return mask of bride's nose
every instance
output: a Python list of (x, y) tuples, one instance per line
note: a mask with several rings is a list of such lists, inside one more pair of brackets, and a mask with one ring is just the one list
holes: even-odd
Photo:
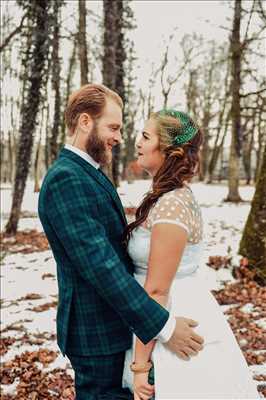
[(137, 142), (136, 140), (135, 147), (138, 151), (139, 150), (141, 146), (140, 141), (139, 139)]

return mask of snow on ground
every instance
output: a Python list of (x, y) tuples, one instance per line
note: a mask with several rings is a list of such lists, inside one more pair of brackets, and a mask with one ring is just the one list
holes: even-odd
[[(56, 344), (50, 334), (55, 334), (56, 302), (57, 290), (55, 264), (50, 250), (45, 252), (26, 254), (9, 254), (4, 257), (1, 267), (2, 329), (9, 327), (8, 331), (4, 335), (9, 336), (11, 330), (13, 338), (20, 338), (27, 332), (33, 338), (43, 335), (48, 337), (44, 347), (58, 352)], [(250, 204), (255, 188), (248, 186), (240, 187), (240, 194), (246, 202), (238, 204), (223, 203), (223, 199), (227, 196), (227, 186), (222, 184), (208, 185), (201, 183), (193, 183), (192, 189), (201, 206), (205, 228), (205, 246), (201, 270), (202, 278), (207, 281), (211, 289), (217, 289), (221, 287), (222, 282), (233, 280), (229, 269), (221, 269), (217, 271), (205, 266), (210, 255), (224, 256), (232, 254), (233, 264), (237, 264), (238, 258), (237, 254), (240, 237), (250, 208)], [(19, 221), (19, 230), (31, 229), (43, 230), (37, 216), (38, 193), (33, 193), (33, 183), (29, 181), (22, 205), (23, 218)], [(145, 192), (149, 190), (152, 181), (146, 180), (141, 180), (130, 184), (124, 181), (118, 190), (124, 207), (133, 207), (139, 204)], [(5, 226), (11, 206), (11, 188), (7, 185), (1, 189), (1, 230)], [(26, 350), (32, 351), (39, 349), (40, 345), (20, 344), (16, 342), (2, 358), (2, 362), (12, 359), (16, 354), (20, 354)], [(59, 366), (72, 372), (67, 359), (60, 356), (48, 367), (51, 369)], [(252, 373), (265, 373), (265, 366), (250, 366)], [(5, 385), (5, 393), (15, 390), (14, 385)], [(43, 311), (35, 311), (34, 307), (46, 304)], [(30, 298), (29, 294), (40, 294), (40, 299)]]

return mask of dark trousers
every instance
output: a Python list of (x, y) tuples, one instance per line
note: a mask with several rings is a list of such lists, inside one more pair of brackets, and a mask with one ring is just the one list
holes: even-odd
[(72, 367), (75, 373), (75, 380), (76, 400), (133, 400), (133, 394), (127, 389), (122, 389), (122, 377), (124, 365), (124, 360), (125, 352), (114, 354), (115, 355), (97, 356), (79, 356), (67, 355), (72, 365)]

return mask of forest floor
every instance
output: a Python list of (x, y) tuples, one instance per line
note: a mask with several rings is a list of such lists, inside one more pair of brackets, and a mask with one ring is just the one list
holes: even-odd
[[(16, 237), (6, 238), (2, 236), (1, 261), (1, 337), (0, 342), (1, 370), (1, 400), (52, 400), (59, 399), (74, 400), (73, 373), (69, 361), (60, 354), (56, 342), (55, 324), (57, 300), (57, 290), (55, 264), (37, 215), (38, 194), (34, 193), (32, 183), (28, 183), (22, 207), (22, 217), (19, 224), (19, 232)], [(227, 193), (227, 188), (224, 184), (210, 185), (195, 183), (192, 188), (202, 208), (205, 230), (205, 248), (200, 273), (216, 297), (229, 321), (249, 365), (250, 370), (257, 385), (261, 397), (266, 397), (266, 346), (265, 342), (266, 332), (266, 288), (260, 287), (246, 268), (246, 260), (237, 255), (239, 242), (249, 210), (254, 188), (250, 186), (240, 187), (240, 194), (245, 202), (237, 204), (223, 203)], [(149, 189), (150, 181), (144, 180), (130, 184), (123, 182), (118, 190), (127, 213), (131, 215), (145, 192)], [(1, 226), (4, 227), (11, 204), (11, 191), (9, 186), (3, 186), (1, 192)]]

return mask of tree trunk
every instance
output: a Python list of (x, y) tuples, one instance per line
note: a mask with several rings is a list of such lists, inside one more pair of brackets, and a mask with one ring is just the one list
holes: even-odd
[(8, 180), (12, 185), (14, 174), (14, 148), (12, 142), (12, 133), (9, 129), (8, 131), (8, 146), (9, 164), (10, 166), (9, 171)]
[(213, 182), (213, 175), (215, 171), (219, 157), (223, 148), (226, 135), (227, 131), (228, 125), (226, 125), (222, 139), (220, 144), (219, 145), (216, 143), (212, 153), (212, 155), (208, 168), (208, 174), (209, 174), (207, 183), (210, 184)]
[[(46, 170), (48, 170), (50, 163), (50, 149), (49, 151), (50, 146), (50, 142), (51, 128), (49, 123), (50, 119), (50, 104), (51, 103), (47, 102), (46, 107), (46, 117), (45, 130), (46, 134), (45, 139), (45, 164)], [(47, 93), (47, 89), (46, 87), (46, 91)]]
[(253, 268), (255, 268), (257, 276), (259, 277), (263, 284), (266, 284), (266, 201), (265, 203), (266, 195), (266, 145), (264, 149), (263, 161), (261, 167), (254, 196), (251, 204), (251, 208), (244, 230), (240, 245), (239, 253), (249, 259), (249, 265)]
[(202, 181), (204, 180), (208, 169), (209, 155), (210, 151), (209, 146), (210, 135), (209, 134), (209, 129), (210, 115), (207, 109), (206, 111), (205, 109), (204, 114), (202, 126), (203, 134), (203, 140), (201, 152), (200, 163), (200, 169), (199, 180)]
[(59, 45), (60, 14), (61, 0), (54, 0), (53, 5), (53, 24), (54, 22), (53, 31), (53, 40), (52, 63), (52, 87), (54, 91), (55, 99), (54, 106), (53, 125), (49, 142), (49, 165), (51, 165), (57, 157), (58, 153), (58, 138), (60, 133), (61, 119), (61, 106), (60, 83), (60, 70)]
[(50, 6), (49, 1), (35, 0), (33, 4), (31, 3), (34, 23), (33, 32), (33, 52), (28, 74), (29, 86), (27, 97), (22, 107), (21, 117), (22, 117), (20, 132), (20, 137), (17, 156), (17, 163), (14, 190), (12, 202), (11, 213), (6, 228), (6, 233), (11, 235), (16, 233), (17, 229), (26, 182), (30, 166), (32, 148), (33, 144), (33, 136), (36, 124), (40, 101), (40, 93), (43, 80), (44, 70), (49, 51), (48, 41), (49, 31), (49, 22), (48, 24), (49, 15), (48, 11)]
[(189, 81), (187, 89), (186, 98), (187, 96), (187, 107), (189, 114), (191, 114), (195, 119), (197, 115), (197, 100), (198, 96), (197, 77), (197, 70), (190, 70), (189, 73)]
[(220, 167), (219, 171), (218, 182), (220, 183), (224, 177), (224, 149), (225, 148), (221, 147), (220, 152)]
[(15, 128), (14, 109), (14, 100), (12, 97), (11, 102), (11, 126), (13, 129), (8, 131), (8, 143), (9, 153), (10, 169), (9, 174), (10, 172), (9, 178), (12, 185), (13, 187), (14, 182), (16, 166), (16, 148), (15, 131), (14, 133)]
[(39, 185), (40, 177), (40, 168), (41, 150), (41, 136), (40, 138), (37, 145), (35, 158), (34, 167), (34, 192), (39, 192), (40, 190), (40, 183)]
[[(123, 21), (118, 21), (117, 15), (120, 10), (120, 7), (118, 7), (118, 2), (119, 4), (121, 0), (115, 1), (103, 0), (104, 20), (104, 44), (103, 67), (103, 84), (112, 90), (117, 91), (116, 87), (118, 78), (117, 77), (118, 73), (117, 56), (118, 52), (117, 47), (119, 32), (120, 27), (121, 29), (121, 22)], [(116, 184), (118, 168), (120, 149), (113, 148), (113, 158), (112, 165), (108, 166), (106, 171), (110, 179)], [(112, 175), (114, 170), (115, 175), (116, 176)]]
[[(69, 62), (69, 64), (66, 82), (65, 106), (65, 109), (71, 92), (72, 86), (73, 75), (74, 75), (76, 63), (76, 57), (77, 41), (77, 37), (75, 34), (72, 52)], [(61, 130), (60, 147), (62, 147), (65, 141), (66, 133), (66, 127), (65, 122), (63, 117), (61, 120)]]
[(240, 102), (241, 74), (241, 57), (242, 55), (240, 39), (241, 9), (241, 0), (235, 0), (235, 4), (233, 28), (231, 43), (232, 61), (232, 80), (231, 84), (232, 94), (232, 105), (231, 109), (232, 127), (232, 134), (229, 161), (229, 171), (228, 182), (229, 192), (226, 201), (237, 202), (242, 201), (239, 192), (239, 163), (241, 148), (241, 125)]
[[(246, 184), (249, 185), (251, 181), (252, 178), (251, 173), (251, 162), (252, 152), (254, 140), (255, 120), (253, 120), (252, 128), (251, 129), (245, 140), (243, 140), (243, 164), (245, 172), (246, 178)], [(250, 138), (248, 137), (250, 134)]]
[[(122, 99), (125, 104), (126, 99), (125, 93), (124, 74), (125, 76), (124, 68), (124, 64), (126, 60), (126, 55), (124, 45), (123, 20), (123, 11), (124, 13), (123, 4), (123, 0), (117, 0), (116, 3), (117, 10), (116, 13), (117, 24), (116, 25), (117, 32), (116, 55), (116, 78), (115, 89), (118, 93)], [(112, 173), (114, 185), (117, 187), (119, 186), (120, 174), (121, 149), (121, 145), (116, 145), (113, 149)], [(124, 119), (127, 117), (124, 113)]]
[[(217, 165), (218, 160), (220, 155), (221, 149), (223, 147), (228, 128), (230, 117), (230, 112), (227, 111), (227, 107), (229, 92), (230, 92), (229, 83), (230, 65), (229, 58), (228, 56), (226, 75), (225, 79), (224, 96), (220, 102), (220, 109), (218, 123), (218, 129), (215, 141), (213, 150), (208, 167), (208, 181), (207, 183), (211, 184), (213, 180), (213, 175)], [(220, 135), (223, 130), (223, 134), (222, 139), (219, 145), (218, 144), (220, 139)]]
[(40, 190), (40, 186), (39, 182), (41, 178), (40, 169), (41, 171), (42, 153), (41, 155), (42, 149), (42, 134), (45, 128), (44, 129), (45, 117), (44, 119), (45, 112), (45, 108), (43, 107), (41, 111), (40, 125), (39, 134), (39, 138), (38, 143), (36, 148), (34, 166), (34, 192), (39, 192)]
[(86, 1), (84, 0), (79, 0), (79, 21), (78, 42), (79, 53), (80, 65), (80, 69), (81, 85), (84, 85), (88, 83), (88, 60), (87, 51), (86, 30)]
[(262, 158), (261, 156), (262, 152), (263, 146), (266, 145), (266, 141), (264, 139), (263, 141), (265, 134), (265, 126), (266, 125), (262, 126), (262, 118), (263, 112), (259, 113), (258, 124), (258, 149), (256, 152), (257, 158), (256, 163), (256, 167), (255, 172), (254, 181), (257, 182), (259, 176), (260, 168), (261, 170)]

